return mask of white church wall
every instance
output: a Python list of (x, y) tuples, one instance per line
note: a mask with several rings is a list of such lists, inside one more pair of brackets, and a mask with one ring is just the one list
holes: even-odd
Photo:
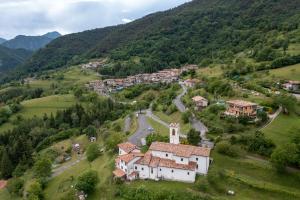
[(173, 160), (173, 154), (168, 152), (156, 151), (152, 151), (152, 156), (161, 158)]
[(173, 160), (175, 160), (175, 162), (179, 164), (183, 164), (188, 165), (189, 163), (189, 158), (174, 156), (173, 155)]
[(139, 178), (142, 179), (148, 179), (149, 177), (149, 167), (144, 165), (135, 164), (134, 166), (134, 170), (138, 172), (139, 174)]
[(176, 169), (161, 167), (159, 167), (158, 170), (158, 176), (163, 180), (171, 180), (175, 181), (190, 182), (195, 182), (195, 179), (196, 175), (195, 171), (184, 170), (180, 169)]
[(196, 162), (198, 166), (197, 171), (198, 174), (206, 174), (208, 173), (209, 163), (209, 157), (195, 156), (191, 156), (193, 157), (189, 160), (195, 162)]

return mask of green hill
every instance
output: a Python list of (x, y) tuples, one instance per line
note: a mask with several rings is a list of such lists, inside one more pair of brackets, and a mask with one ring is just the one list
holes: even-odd
[(102, 74), (121, 76), (142, 72), (150, 72), (171, 66), (177, 66), (187, 63), (194, 63), (206, 65), (212, 62), (225, 63), (230, 63), (237, 53), (245, 51), (250, 52), (251, 56), (259, 61), (271, 60), (284, 54), (279, 49), (283, 48), (289, 43), (300, 43), (299, 35), (300, 11), (300, 2), (292, 0), (263, 0), (259, 1), (245, 0), (195, 0), (176, 8), (163, 12), (156, 13), (127, 24), (82, 32), (61, 37), (52, 42), (45, 48), (40, 50), (23, 66), (23, 73), (34, 72), (57, 68), (86, 61), (92, 58), (109, 57), (114, 64), (101, 70)]
[(0, 38), (0, 44), (4, 43), (6, 40), (2, 38)]
[(18, 65), (22, 63), (29, 57), (32, 55), (32, 52), (27, 50), (21, 49), (11, 49), (4, 47), (3, 48), (0, 44), (0, 75), (1, 77), (1, 72), (6, 72), (10, 70)]

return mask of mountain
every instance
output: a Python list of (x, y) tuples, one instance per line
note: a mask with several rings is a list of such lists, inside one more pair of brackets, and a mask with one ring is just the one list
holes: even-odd
[(1, 73), (6, 72), (21, 64), (32, 55), (32, 52), (27, 50), (21, 49), (11, 49), (4, 47), (0, 45), (0, 76), (1, 74)]
[(55, 31), (54, 32), (50, 32), (43, 35), (43, 36), (51, 39), (55, 39), (61, 36), (61, 34), (59, 32)]
[(6, 40), (7, 39), (0, 38), (0, 44), (4, 43)]
[[(262, 0), (258, 1), (248, 0), (195, 0), (176, 8), (163, 12), (152, 14), (128, 24), (97, 29), (64, 36), (53, 41), (44, 48), (39, 50), (22, 67), (23, 73), (35, 72), (62, 67), (68, 65), (84, 62), (92, 58), (109, 57), (114, 64), (102, 69), (101, 73), (109, 75), (123, 76), (143, 72), (151, 72), (168, 67), (178, 66), (188, 63), (193, 63), (206, 65), (212, 62), (225, 63), (230, 63), (239, 52), (252, 52), (253, 56), (265, 53), (265, 49), (274, 51), (282, 45), (278, 39), (293, 42), (299, 42), (300, 6), (300, 1), (290, 0)], [(291, 37), (292, 33), (298, 37)]]
[(53, 40), (59, 37), (61, 35), (57, 32), (53, 32), (40, 36), (28, 36), (20, 35), (15, 37), (14, 39), (6, 41), (7, 42), (2, 43), (2, 46), (13, 49), (27, 49), (25, 50), (35, 51), (45, 46)]

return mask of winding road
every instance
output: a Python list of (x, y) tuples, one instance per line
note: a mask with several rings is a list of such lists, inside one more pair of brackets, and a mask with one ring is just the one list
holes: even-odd
[(141, 113), (139, 113), (138, 116), (138, 129), (133, 135), (129, 137), (128, 141), (138, 146), (141, 146), (141, 141), (142, 139), (147, 137), (148, 135), (152, 133), (151, 129), (153, 129), (149, 124), (147, 121), (147, 116), (145, 114)]
[[(208, 129), (200, 120), (196, 119), (195, 115), (193, 114), (190, 120), (190, 122), (193, 128), (201, 133), (201, 135), (202, 139), (206, 140), (206, 132), (208, 132)], [(187, 93), (187, 89), (185, 85), (182, 83), (180, 83), (181, 86), (183, 90), (184, 91), (175, 98), (173, 102), (177, 107), (180, 112), (184, 112), (188, 110), (187, 109), (181, 100), (183, 96)]]

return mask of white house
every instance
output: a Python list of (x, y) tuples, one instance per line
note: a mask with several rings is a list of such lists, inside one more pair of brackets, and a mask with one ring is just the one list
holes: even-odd
[[(152, 143), (148, 151), (145, 155), (135, 151), (124, 155), (124, 151), (119, 149), (119, 156), (116, 160), (116, 169), (114, 172), (114, 176), (125, 178), (129, 180), (140, 179), (167, 180), (187, 182), (195, 182), (196, 174), (200, 174), (204, 175), (207, 174), (210, 162), (210, 148), (199, 147), (188, 145), (183, 145), (179, 143), (179, 124), (170, 124), (170, 143), (158, 142)], [(129, 146), (127, 142), (127, 146)], [(119, 147), (123, 145), (119, 145)]]

